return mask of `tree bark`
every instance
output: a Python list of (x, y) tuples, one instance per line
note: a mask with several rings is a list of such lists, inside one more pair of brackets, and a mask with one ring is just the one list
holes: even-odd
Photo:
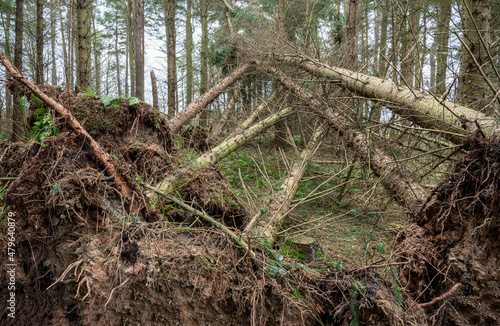
[(241, 67), (235, 70), (216, 85), (214, 86), (208, 91), (192, 102), (182, 110), (174, 117), (167, 123), (173, 135), (177, 133), (181, 127), (190, 121), (193, 117), (214, 100), (226, 89), (230, 86), (240, 77), (247, 71), (250, 66), (249, 64), (246, 64)]
[[(488, 51), (490, 51), (491, 31), (491, 1), (487, 0), (462, 0), (461, 12), (463, 27), (463, 48), (461, 52), (460, 74), (457, 92), (457, 100), (461, 103), (479, 110), (483, 109), (490, 100), (488, 97), (490, 91), (486, 82), (480, 71), (482, 69), (486, 78), (489, 78), (491, 69), (488, 57)], [(485, 113), (491, 115), (495, 112), (490, 108)], [(485, 45), (482, 44), (481, 38), (483, 38)]]
[(153, 70), (150, 71), (152, 88), (153, 104), (153, 108), (154, 106), (157, 110), (158, 108), (158, 99), (157, 84), (155, 74)]
[[(15, 36), (14, 59), (15, 66), (18, 67), (19, 71), (22, 72), (22, 66), (23, 62), (22, 58), (23, 48), (23, 26), (24, 0), (16, 0)], [(24, 124), (22, 110), (21, 106), (19, 102), (20, 95), (19, 90), (15, 89), (13, 93), (13, 103), (12, 124), (12, 131), (11, 140), (14, 142), (19, 141), (24, 139)]]
[(44, 0), (37, 0), (36, 3), (36, 56), (35, 79), (35, 84), (43, 84), (44, 80), (43, 75), (44, 68), (43, 55), (43, 44), (44, 40), (43, 35), (43, 8)]
[(118, 11), (116, 11), (115, 14), (115, 21), (116, 19), (115, 26), (115, 50), (116, 70), (116, 74), (117, 74), (116, 78), (117, 82), (118, 94), (120, 96), (122, 95), (121, 88), (120, 67), (119, 53), (118, 44), (119, 39), (118, 24)]
[(186, 105), (189, 105), (193, 98), (193, 65), (192, 60), (193, 44), (192, 25), (191, 0), (186, 0), (186, 40), (185, 44), (186, 50)]
[(176, 108), (176, 88), (177, 90), (176, 81), (176, 42), (175, 19), (175, 12), (176, 0), (164, 0), (164, 7), (165, 23), (167, 31), (167, 65), (168, 75), (167, 79), (168, 87), (168, 119), (172, 118), (175, 114)]
[(56, 10), (54, 2), (54, 0), (50, 0), (50, 19), (51, 41), (51, 54), (52, 56), (50, 61), (51, 63), (51, 84), (53, 85), (57, 85), (57, 81), (56, 60), (55, 42), (56, 34)]
[(129, 200), (130, 205), (131, 203), (131, 193), (127, 186), (124, 182), (121, 175), (116, 170), (113, 164), (113, 160), (100, 146), (87, 132), (74, 117), (71, 112), (67, 110), (59, 103), (55, 101), (44, 93), (34, 84), (20, 73), (9, 61), (5, 54), (0, 51), (0, 61), (10, 73), (12, 77), (26, 86), (37, 96), (49, 106), (53, 108), (66, 122), (68, 125), (82, 141), (88, 144), (95, 156), (103, 166), (107, 175), (114, 178), (117, 188), (124, 197)]
[(347, 18), (347, 39), (346, 62), (346, 67), (349, 69), (354, 69), (355, 65), (357, 61), (358, 48), (357, 44), (358, 39), (357, 30), (357, 10), (358, 0), (349, 0), (349, 6)]
[(431, 96), (404, 86), (399, 86), (390, 81), (341, 68), (333, 67), (312, 59), (304, 57), (297, 57), (276, 55), (275, 58), (280, 61), (299, 66), (305, 70), (322, 78), (326, 77), (337, 81), (344, 87), (359, 95), (372, 99), (393, 102), (399, 105), (387, 107), (394, 112), (409, 118), (422, 127), (432, 129), (435, 133), (440, 133), (443, 137), (456, 144), (464, 144), (470, 136), (478, 131), (477, 124), (485, 134), (489, 136), (499, 135), (500, 131), (495, 120), (481, 113), (466, 107), (447, 101), (441, 101)]
[(305, 91), (291, 79), (281, 72), (273, 68), (266, 69), (273, 75), (278, 77), (280, 82), (300, 99), (306, 103), (319, 115), (325, 118), (337, 131), (341, 135), (346, 139), (348, 145), (365, 163), (369, 164), (374, 173), (382, 179), (382, 182), (386, 188), (402, 206), (408, 209), (411, 214), (415, 214), (418, 210), (421, 204), (427, 197), (428, 193), (426, 189), (406, 171), (401, 167), (396, 165), (390, 157), (382, 149), (375, 146), (370, 146), (366, 135), (362, 132), (358, 130), (357, 126), (342, 113), (334, 111), (333, 109), (324, 105), (317, 100), (309, 93)]
[(76, 5), (77, 5), (77, 66), (77, 83), (80, 89), (84, 90), (90, 87), (90, 72), (91, 68), (90, 55), (90, 37), (91, 31), (90, 27), (89, 10), (91, 4), (91, 0), (78, 0)]
[(208, 88), (208, 63), (206, 58), (208, 51), (208, 7), (207, 0), (201, 0), (200, 4), (201, 22), (202, 35), (201, 36), (201, 47), (200, 58), (201, 62), (200, 75), (200, 96), (206, 92)]
[(144, 9), (142, 0), (134, 0), (136, 6), (136, 10), (135, 43), (135, 75), (135, 97), (139, 98), (140, 100), (144, 100), (144, 39)]
[(436, 57), (437, 63), (436, 80), (435, 78), (436, 86), (436, 92), (435, 90), (437, 96), (443, 96), (447, 90), (446, 83), (446, 75), (448, 52), (449, 33), (449, 29), (451, 18), (451, 11), (452, 5), (451, 1), (440, 1), (438, 9), (438, 25), (436, 39), (437, 52)]

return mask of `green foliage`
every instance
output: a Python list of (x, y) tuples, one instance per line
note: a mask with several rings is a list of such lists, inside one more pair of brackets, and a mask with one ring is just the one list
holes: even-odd
[(318, 249), (317, 251), (316, 249), (316, 257), (322, 258), (326, 257), (325, 256), (322, 250)]
[(300, 293), (298, 289), (296, 288), (294, 289), (293, 290), (293, 295), (294, 295), (296, 299), (300, 301)]
[(236, 29), (244, 29), (254, 27), (257, 25), (268, 25), (270, 22), (268, 18), (260, 11), (256, 11), (256, 7), (252, 6), (246, 6), (246, 7), (233, 10), (233, 24)]
[[(26, 96), (23, 96), (18, 99), (22, 112), (25, 113), (27, 111), (28, 111), (30, 105), (28, 99), (27, 100)], [(42, 104), (43, 102), (35, 96), (34, 97), (34, 98), (39, 100)]]
[(305, 260), (305, 255), (301, 249), (286, 243), (280, 247), (280, 252), (282, 255), (287, 256), (293, 259), (300, 260)]
[(384, 243), (380, 242), (376, 245), (377, 250), (382, 254), (386, 254), (385, 253)]
[(32, 128), (27, 137), (36, 141), (42, 142), (46, 138), (50, 136), (57, 136), (60, 132), (58, 127), (54, 125), (53, 117), (49, 112), (45, 113), (45, 109), (43, 107), (35, 110), (34, 115), (40, 115), (36, 119)]
[(338, 260), (340, 261), (328, 262), (326, 264), (327, 266), (334, 269), (341, 269), (343, 268), (343, 264), (342, 260)]
[(106, 95), (101, 98), (102, 103), (105, 107), (111, 104), (116, 108), (119, 107), (119, 101), (124, 99), (128, 99), (129, 101), (129, 105), (131, 106), (137, 104), (141, 102), (139, 98), (133, 97), (129, 97), (127, 98), (121, 95), (112, 97)]
[(94, 99), (98, 99), (99, 97), (98, 95), (93, 92), (90, 86), (86, 89), (86, 96), (88, 96), (90, 98)]

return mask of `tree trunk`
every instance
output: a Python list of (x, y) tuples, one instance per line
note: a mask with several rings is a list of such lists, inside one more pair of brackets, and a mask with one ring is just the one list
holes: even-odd
[(129, 50), (129, 56), (130, 78), (130, 95), (133, 96), (136, 94), (135, 88), (136, 70), (134, 63), (135, 63), (135, 43), (136, 17), (136, 4), (135, 0), (128, 0), (127, 5), (128, 20), (127, 31), (127, 35)]
[(77, 84), (80, 89), (84, 90), (90, 87), (90, 72), (91, 68), (90, 61), (90, 40), (91, 31), (90, 27), (89, 10), (91, 2), (90, 0), (77, 0), (77, 48), (78, 52), (77, 57)]
[(393, 102), (399, 105), (387, 107), (399, 115), (410, 117), (414, 122), (422, 127), (432, 129), (435, 133), (440, 133), (443, 137), (456, 144), (462, 144), (478, 130), (476, 120), (482, 131), (489, 136), (500, 134), (500, 131), (494, 119), (483, 114), (463, 106), (446, 101), (440, 101), (432, 96), (403, 86), (399, 86), (390, 81), (341, 68), (333, 67), (309, 58), (298, 56), (274, 56), (277, 60), (299, 66), (305, 70), (322, 78), (326, 77), (337, 81), (344, 87), (359, 95), (372, 99)]
[(118, 94), (120, 96), (122, 95), (121, 88), (120, 67), (119, 53), (118, 42), (119, 35), (118, 28), (118, 11), (116, 11), (115, 16), (115, 21), (116, 19), (115, 26), (115, 50), (116, 70), (116, 78), (117, 82)]
[(246, 64), (241, 67), (235, 70), (216, 85), (214, 86), (208, 91), (192, 102), (182, 110), (174, 117), (168, 122), (169, 127), (173, 135), (175, 135), (183, 125), (187, 123), (199, 112), (209, 104), (216, 98), (226, 89), (230, 86), (240, 77), (245, 73), (250, 66), (249, 64)]
[(191, 0), (186, 0), (186, 41), (185, 45), (186, 49), (186, 105), (189, 105), (193, 98), (193, 65), (192, 60), (193, 44), (192, 25)]
[[(96, 29), (95, 24), (95, 16), (93, 6), (92, 8), (92, 24), (94, 40), (94, 45), (93, 50), (94, 54), (95, 72), (95, 94), (100, 95), (101, 81), (101, 73), (100, 52), (100, 43), (98, 42)], [(125, 91), (126, 93), (126, 88)]]
[(150, 71), (152, 88), (153, 104), (153, 108), (154, 106), (157, 110), (158, 108), (158, 101), (157, 84), (155, 74), (153, 70)]
[(57, 80), (56, 61), (55, 41), (56, 35), (56, 10), (54, 2), (54, 0), (50, 0), (50, 13), (51, 47), (51, 83), (52, 85), (56, 85), (58, 84)]
[[(469, 0), (467, 1), (462, 1), (461, 12), (463, 27), (463, 47), (461, 54), (460, 74), (457, 92), (457, 100), (461, 103), (479, 110), (483, 109), (490, 101), (488, 95), (490, 91), (486, 82), (480, 71), (482, 69), (486, 78), (489, 78), (491, 69), (490, 68), (491, 64), (488, 58), (488, 51), (490, 51), (491, 31), (490, 20), (491, 22), (491, 1), (487, 0)], [(487, 108), (484, 113), (491, 115), (495, 112), (491, 108)], [(480, 40), (483, 39), (484, 43)]]
[(360, 131), (358, 127), (341, 112), (337, 112), (321, 103), (310, 94), (305, 91), (291, 79), (279, 71), (273, 68), (268, 68), (269, 73), (278, 77), (280, 82), (293, 93), (304, 102), (308, 104), (317, 114), (325, 118), (337, 131), (341, 135), (347, 140), (348, 145), (365, 163), (369, 164), (374, 173), (381, 178), (384, 185), (401, 205), (409, 210), (411, 214), (415, 214), (418, 210), (421, 204), (427, 197), (428, 193), (426, 189), (416, 180), (400, 166), (397, 166), (390, 157), (381, 149), (375, 146), (370, 147), (366, 135)]
[(136, 68), (135, 77), (135, 97), (139, 98), (140, 100), (144, 100), (144, 35), (144, 9), (142, 0), (134, 0), (136, 6), (136, 10), (135, 43), (135, 70)]
[(436, 86), (436, 90), (435, 92), (437, 96), (443, 96), (447, 90), (446, 83), (446, 76), (448, 52), (449, 33), (449, 29), (451, 18), (451, 11), (452, 5), (451, 1), (442, 1), (439, 3), (437, 16), (438, 18), (438, 25), (436, 38), (437, 52), (436, 56), (437, 64), (436, 78), (435, 80)]
[(164, 0), (164, 7), (165, 23), (167, 31), (167, 42), (168, 82), (168, 119), (172, 118), (175, 114), (176, 108), (176, 88), (177, 90), (176, 81), (176, 42), (175, 19), (175, 12), (176, 0)]
[[(2, 119), (0, 127), (1, 128), (0, 133), (4, 133), (5, 136), (9, 138), (11, 137), (12, 127), (12, 94), (10, 90), (6, 88), (5, 90), (6, 94), (6, 105), (5, 103), (6, 108), (5, 113), (2, 114)], [(10, 10), (6, 10), (6, 20), (4, 24), (5, 42), (5, 51), (6, 55), (10, 58), (12, 54), (11, 51), (11, 40), (10, 36), (11, 20), (11, 14)], [(11, 77), (7, 70), (5, 76), (7, 80)]]
[[(23, 48), (23, 19), (24, 7), (23, 9), (24, 0), (16, 0), (15, 36), (14, 61), (14, 64), (21, 73), (22, 71), (22, 66), (23, 62), (22, 58)], [(24, 139), (24, 124), (22, 110), (21, 106), (19, 102), (20, 95), (19, 90), (15, 89), (13, 93), (13, 97), (12, 130), (11, 140), (14, 142), (19, 141)]]
[(349, 6), (347, 18), (347, 38), (346, 61), (346, 67), (349, 69), (354, 69), (357, 59), (358, 48), (357, 44), (358, 39), (357, 30), (357, 10), (358, 0), (349, 0)]
[(44, 80), (43, 75), (44, 66), (43, 57), (43, 40), (44, 42), (43, 33), (43, 8), (44, 0), (37, 0), (36, 3), (36, 56), (35, 79), (35, 84), (43, 84)]
[(327, 123), (321, 123), (316, 129), (307, 145), (301, 153), (299, 158), (295, 161), (291, 168), (288, 176), (284, 178), (279, 191), (270, 195), (268, 206), (268, 211), (262, 215), (254, 226), (249, 228), (259, 236), (263, 236), (266, 244), (272, 246), (276, 239), (277, 234), (289, 212), (290, 206), (299, 186), (299, 183), (305, 171), (308, 164), (316, 150), (322, 137), (328, 129)]
[(63, 50), (63, 54), (64, 68), (68, 67), (68, 53), (66, 45), (66, 40), (63, 25), (64, 27), (62, 15), (62, 11), (61, 7), (60, 0), (58, 0), (58, 7), (59, 15), (61, 30), (61, 38)]
[(208, 63), (206, 58), (208, 51), (208, 7), (207, 0), (201, 0), (200, 4), (201, 6), (200, 10), (201, 14), (201, 27), (202, 31), (201, 40), (201, 48), (200, 57), (201, 61), (200, 78), (200, 95), (205, 93), (208, 88)]

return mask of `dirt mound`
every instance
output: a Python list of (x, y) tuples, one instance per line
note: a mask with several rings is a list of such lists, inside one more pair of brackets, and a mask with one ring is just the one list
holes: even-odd
[(169, 154), (159, 146), (156, 144), (147, 144), (135, 143), (126, 148), (123, 157), (127, 163), (129, 163), (134, 171), (140, 176), (143, 181), (149, 184), (155, 184), (169, 175), (178, 164), (178, 160), (173, 156)]
[(184, 147), (191, 148), (200, 153), (204, 152), (216, 145), (217, 141), (216, 136), (212, 135), (211, 133), (200, 127), (191, 125), (186, 125), (188, 126), (184, 127), (180, 135), (183, 139)]
[[(68, 97), (68, 92), (62, 88), (48, 85), (38, 85), (41, 90), (56, 101), (68, 108), (75, 117), (96, 141), (109, 153), (113, 154), (137, 142), (154, 144), (158, 145), (169, 154), (175, 154), (176, 149), (166, 120), (158, 110), (151, 106), (134, 98), (112, 97), (106, 97), (100, 98), (92, 93), (77, 93), (71, 92)], [(30, 105), (31, 116), (29, 122), (30, 129), (39, 117), (49, 112), (45, 103), (22, 86), (23, 92), (27, 97)], [(56, 125), (62, 131), (68, 130), (64, 121), (56, 119)]]
[(403, 244), (406, 254), (405, 259), (414, 258), (414, 263), (406, 265), (400, 271), (404, 284), (414, 297), (418, 297), (422, 303), (443, 295), (447, 297), (426, 308), (438, 325), (491, 325), (500, 323), (500, 193), (500, 140), (488, 141), (476, 136), (470, 146), (472, 150), (457, 162), (454, 173), (439, 185), (424, 205), (417, 219), (418, 227), (409, 231)]
[[(194, 171), (190, 171), (179, 181), (180, 186), (178, 190), (183, 200), (189, 203), (194, 207), (202, 210), (212, 217), (223, 220), (227, 226), (241, 229), (244, 225), (246, 221), (247, 213), (239, 198), (234, 194), (220, 171), (214, 168), (204, 168)], [(173, 209), (168, 212), (168, 216), (170, 220), (178, 222), (184, 221), (191, 225), (196, 226), (204, 225), (195, 217), (181, 210)]]

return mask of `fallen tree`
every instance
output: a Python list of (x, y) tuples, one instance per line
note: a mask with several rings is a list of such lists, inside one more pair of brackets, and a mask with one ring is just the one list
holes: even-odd
[(214, 100), (225, 90), (230, 86), (250, 68), (250, 64), (245, 64), (232, 72), (217, 84), (193, 101), (170, 120), (168, 124), (170, 130), (173, 135), (177, 133), (183, 125), (187, 124), (199, 112)]
[(384, 151), (373, 144), (370, 146), (366, 136), (363, 132), (357, 130), (356, 125), (343, 114), (323, 104), (308, 92), (305, 91), (290, 78), (280, 71), (275, 68), (263, 66), (269, 73), (277, 77), (280, 82), (296, 96), (308, 105), (318, 115), (326, 119), (339, 134), (347, 140), (348, 145), (374, 172), (377, 176), (381, 177), (382, 182), (386, 188), (402, 206), (408, 209), (412, 214), (416, 214), (420, 206), (428, 196), (428, 191), (402, 167), (395, 164), (391, 158)]
[(497, 137), (500, 133), (500, 129), (497, 122), (493, 117), (489, 117), (480, 112), (418, 91), (407, 87), (398, 85), (388, 80), (337, 67), (331, 67), (326, 64), (308, 57), (300, 53), (292, 55), (275, 54), (271, 57), (280, 62), (299, 67), (313, 74), (321, 80), (330, 80), (338, 82), (343, 87), (359, 95), (373, 100), (386, 101), (398, 104), (394, 106), (388, 106), (389, 109), (402, 116), (407, 117), (422, 127), (431, 129), (443, 137), (456, 144), (462, 144), (479, 130), (489, 137)]

